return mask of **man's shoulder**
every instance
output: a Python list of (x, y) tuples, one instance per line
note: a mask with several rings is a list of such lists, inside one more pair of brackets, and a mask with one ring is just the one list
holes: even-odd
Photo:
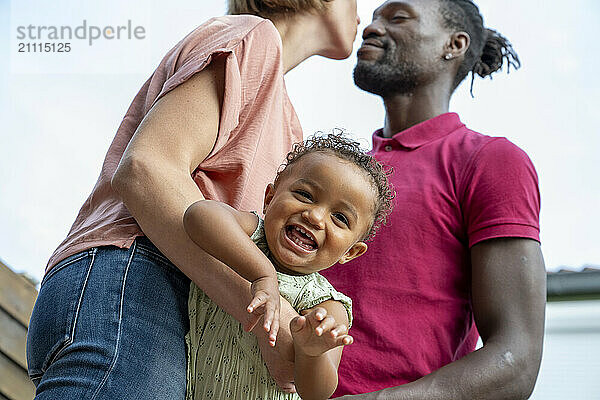
[[(498, 166), (504, 163), (521, 162), (531, 163), (531, 162), (525, 151), (505, 137), (499, 137), (483, 135), (473, 131), (469, 138), (473, 151), (471, 156), (474, 163), (492, 163)], [(505, 165), (510, 166), (510, 164)]]
[(524, 150), (505, 137), (499, 136), (493, 136), (481, 133), (464, 126), (447, 137), (454, 145), (460, 148), (463, 153), (467, 153), (470, 158), (479, 158), (489, 156), (496, 156), (503, 155), (509, 157), (528, 158)]
[(465, 125), (464, 125), (447, 136), (449, 140), (460, 146), (465, 150), (477, 150), (486, 145), (498, 139), (502, 139), (501, 137), (491, 136), (472, 129)]

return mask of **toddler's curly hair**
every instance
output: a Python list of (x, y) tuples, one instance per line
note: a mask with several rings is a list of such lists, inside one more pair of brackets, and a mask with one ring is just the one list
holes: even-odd
[(318, 152), (329, 153), (345, 161), (351, 162), (365, 172), (370, 179), (376, 197), (373, 220), (371, 225), (367, 231), (363, 240), (371, 240), (381, 225), (386, 223), (393, 207), (392, 202), (395, 196), (393, 188), (389, 182), (388, 177), (393, 171), (392, 167), (385, 166), (363, 150), (359, 143), (345, 136), (343, 131), (336, 131), (325, 135), (315, 134), (302, 142), (294, 144), (293, 149), (287, 155), (285, 161), (278, 170), (275, 180), (276, 186), (285, 170), (307, 154)]

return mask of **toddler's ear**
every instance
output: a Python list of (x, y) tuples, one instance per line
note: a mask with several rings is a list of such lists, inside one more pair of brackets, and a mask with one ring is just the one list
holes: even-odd
[(368, 247), (366, 243), (359, 241), (352, 246), (342, 257), (338, 262), (342, 264), (346, 263), (360, 256), (366, 252)]
[(274, 185), (271, 183), (266, 187), (265, 194), (265, 195), (263, 207), (263, 214), (267, 213), (266, 212), (267, 207), (270, 203), (273, 198), (275, 191)]

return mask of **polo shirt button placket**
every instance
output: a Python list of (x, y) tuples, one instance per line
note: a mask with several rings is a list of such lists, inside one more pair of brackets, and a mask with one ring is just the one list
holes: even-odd
[(394, 148), (390, 145), (386, 145), (384, 148), (385, 151), (387, 152), (391, 152), (393, 149)]

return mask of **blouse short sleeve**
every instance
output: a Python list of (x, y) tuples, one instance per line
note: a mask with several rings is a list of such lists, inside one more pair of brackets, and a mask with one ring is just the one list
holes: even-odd
[(540, 197), (537, 174), (533, 165), (526, 153), (505, 138), (494, 138), (479, 149), (472, 159), (466, 170), (465, 176), (462, 181), (463, 193), (462, 209), (466, 224), (470, 247), (484, 240), (501, 237), (517, 237), (528, 238), (539, 241), (539, 225)]
[(303, 287), (298, 297), (296, 308), (297, 312), (314, 307), (323, 302), (329, 300), (335, 300), (341, 302), (346, 310), (350, 328), (352, 324), (353, 319), (352, 314), (352, 300), (347, 296), (336, 290), (327, 279), (315, 272), (311, 277), (312, 277)]
[(272, 22), (255, 16), (246, 15), (213, 18), (183, 39), (165, 58), (165, 66), (170, 69), (159, 93), (155, 98), (152, 105), (167, 93), (179, 86), (204, 69), (217, 58), (224, 58), (224, 90), (219, 130), (216, 143), (211, 154), (219, 150), (229, 139), (231, 134), (240, 123), (240, 116), (245, 105), (267, 92), (267, 88), (281, 75), (281, 39)]

